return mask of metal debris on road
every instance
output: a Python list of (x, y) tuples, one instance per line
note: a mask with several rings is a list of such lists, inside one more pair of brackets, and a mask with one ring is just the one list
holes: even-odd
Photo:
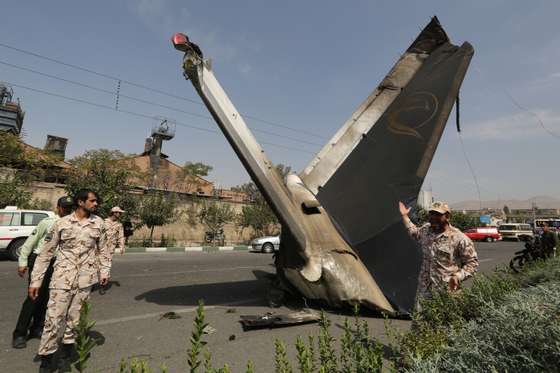
[(285, 314), (276, 314), (272, 312), (268, 312), (263, 315), (240, 315), (240, 321), (244, 330), (263, 328), (283, 327), (316, 322), (320, 321), (320, 314), (313, 310), (306, 309), (301, 311), (293, 312)]
[(167, 312), (161, 315), (160, 319), (158, 320), (167, 319), (180, 319), (181, 317), (180, 315), (175, 312), (171, 311), (172, 312)]

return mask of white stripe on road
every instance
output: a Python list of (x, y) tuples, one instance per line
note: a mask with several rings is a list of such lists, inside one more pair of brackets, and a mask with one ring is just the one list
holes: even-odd
[(487, 259), (483, 259), (479, 260), (479, 263), (486, 262), (494, 260), (493, 258), (485, 258)]
[(146, 252), (163, 252), (167, 251), (167, 248), (165, 247), (147, 247), (146, 250)]
[(155, 272), (137, 273), (125, 275), (118, 275), (118, 278), (137, 277), (149, 277), (170, 275), (187, 274), (197, 273), (214, 272), (232, 271), (241, 270), (263, 268), (273, 268), (269, 265), (262, 265), (258, 266), (245, 266), (235, 267), (213, 268), (208, 269), (188, 270), (184, 271), (164, 272)]
[[(161, 316), (165, 312), (161, 311), (160, 312), (156, 312), (139, 315), (129, 316), (98, 321), (94, 322), (96, 326), (104, 325), (108, 325), (131, 321), (140, 320)], [(233, 302), (216, 305), (205, 305), (204, 308), (205, 310), (214, 309), (219, 307), (232, 306), (236, 306), (255, 302), (264, 299), (262, 298), (254, 298), (240, 301)], [(196, 312), (198, 307), (191, 307), (187, 308), (174, 310), (171, 312), (180, 313), (191, 313)]]

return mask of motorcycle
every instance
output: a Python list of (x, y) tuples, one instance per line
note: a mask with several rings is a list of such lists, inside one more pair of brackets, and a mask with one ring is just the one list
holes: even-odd
[(208, 231), (205, 232), (205, 238), (204, 236), (205, 243), (210, 244), (218, 243), (222, 245), (225, 241), (225, 236), (222, 228), (220, 230), (216, 232)]
[(543, 250), (541, 238), (538, 236), (533, 237), (527, 235), (519, 236), (519, 240), (524, 242), (525, 249), (515, 252), (514, 255), (509, 264), (509, 266), (514, 272), (519, 273), (522, 268), (526, 263), (534, 261), (540, 259), (545, 259), (546, 257), (544, 250)]

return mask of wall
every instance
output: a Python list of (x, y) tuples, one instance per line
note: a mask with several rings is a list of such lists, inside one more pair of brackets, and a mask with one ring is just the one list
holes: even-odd
[(43, 182), (35, 182), (31, 184), (29, 189), (32, 193), (32, 198), (37, 199), (46, 200), (52, 203), (53, 210), (59, 198), (66, 195), (66, 192), (64, 188), (64, 184), (51, 183)]
[[(161, 227), (154, 227), (153, 239), (156, 243), (160, 241), (162, 234), (168, 239), (172, 239), (175, 241), (174, 245), (179, 246), (197, 246), (204, 245), (204, 238), (206, 227), (199, 223), (194, 215), (200, 208), (200, 203), (194, 204), (189, 199), (180, 203), (178, 210), (179, 220), (174, 223)], [(224, 230), (226, 245), (239, 244), (244, 244), (249, 242), (252, 237), (253, 233), (252, 229), (248, 228), (242, 230), (233, 222), (225, 225)], [(134, 231), (134, 235), (130, 238), (131, 244), (136, 245), (144, 239), (149, 238), (150, 231), (146, 226)], [(242, 208), (246, 204), (217, 200), (216, 203), (230, 205), (236, 214), (240, 213)], [(189, 215), (194, 218), (197, 224), (193, 225), (189, 220)]]

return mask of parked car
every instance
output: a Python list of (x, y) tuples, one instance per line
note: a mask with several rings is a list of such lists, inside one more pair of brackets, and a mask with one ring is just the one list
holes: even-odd
[(18, 259), (21, 247), (27, 238), (32, 232), (39, 222), (45, 218), (55, 216), (54, 212), (39, 210), (20, 210), (13, 206), (8, 206), (0, 211), (0, 250), (6, 250), (10, 259), (14, 261)]
[(519, 237), (523, 235), (528, 235), (526, 236), (534, 237), (534, 233), (530, 225), (525, 223), (508, 223), (499, 225), (498, 230), (504, 240), (508, 240), (510, 239), (519, 241)]
[(499, 232), (497, 227), (477, 227), (475, 228), (468, 229), (463, 233), (473, 241), (480, 241), (493, 242), (503, 239)]
[(251, 243), (252, 249), (254, 251), (259, 251), (265, 253), (271, 253), (275, 251), (279, 250), (280, 236), (268, 236), (254, 239)]

